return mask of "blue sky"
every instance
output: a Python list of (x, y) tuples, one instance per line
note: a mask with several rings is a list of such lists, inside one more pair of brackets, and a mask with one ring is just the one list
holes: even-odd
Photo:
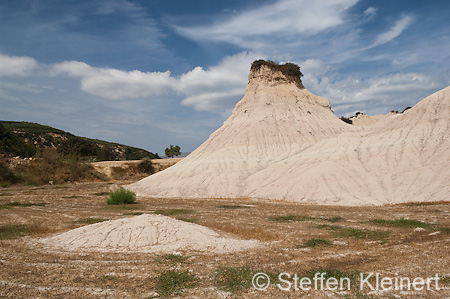
[(132, 145), (162, 154), (169, 144), (179, 144), (183, 151), (192, 151), (199, 145), (228, 118), (234, 106), (243, 96), (251, 62), (260, 58), (283, 62), (291, 61), (300, 65), (305, 86), (312, 92), (329, 99), (337, 116), (352, 115), (357, 111), (377, 114), (412, 106), (426, 96), (450, 84), (450, 1), (371, 0), (275, 0), (225, 1), (197, 0), (189, 1), (61, 0), (31, 1), (0, 1), (0, 119), (36, 122), (56, 127), (79, 135)]

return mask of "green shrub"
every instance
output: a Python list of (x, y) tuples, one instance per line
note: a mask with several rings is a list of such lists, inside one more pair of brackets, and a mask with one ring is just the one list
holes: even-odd
[(110, 205), (132, 204), (136, 203), (136, 197), (135, 193), (125, 189), (122, 186), (121, 188), (115, 191), (110, 193), (109, 197), (107, 200), (107, 204)]

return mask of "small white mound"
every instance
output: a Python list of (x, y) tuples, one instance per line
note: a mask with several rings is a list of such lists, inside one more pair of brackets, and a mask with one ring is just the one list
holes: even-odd
[(188, 250), (221, 253), (239, 251), (255, 247), (259, 244), (254, 240), (241, 240), (223, 237), (214, 231), (208, 228), (199, 225), (178, 220), (166, 216), (151, 214), (145, 214), (138, 216), (108, 221), (85, 226), (51, 237), (39, 240), (40, 243), (65, 250), (72, 251), (85, 251), (118, 252), (130, 251), (135, 252), (172, 252)]

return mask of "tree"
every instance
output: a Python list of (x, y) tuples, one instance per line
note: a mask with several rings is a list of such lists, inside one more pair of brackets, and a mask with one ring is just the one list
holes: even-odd
[(180, 148), (177, 144), (176, 146), (170, 145), (170, 148), (166, 148), (165, 151), (165, 156), (173, 158), (174, 156), (178, 156), (181, 155)]

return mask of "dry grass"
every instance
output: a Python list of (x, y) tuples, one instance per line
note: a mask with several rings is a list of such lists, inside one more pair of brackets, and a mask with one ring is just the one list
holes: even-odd
[(205, 222), (204, 226), (227, 233), (231, 234), (243, 239), (251, 239), (263, 241), (271, 241), (279, 239), (276, 235), (268, 231), (262, 227), (245, 227), (241, 225), (236, 225), (232, 223)]
[[(359, 272), (379, 272), (385, 276), (394, 275), (413, 277), (429, 277), (435, 274), (446, 277), (447, 287), (450, 264), (448, 257), (450, 218), (450, 204), (416, 206), (412, 205), (396, 205), (380, 207), (340, 207), (305, 205), (282, 202), (219, 199), (199, 200), (187, 199), (139, 198), (140, 205), (106, 206), (105, 197), (94, 194), (111, 189), (108, 183), (78, 183), (62, 186), (43, 186), (39, 187), (13, 186), (1, 191), (12, 196), (0, 197), (0, 206), (10, 202), (33, 203), (47, 202), (47, 206), (18, 206), (0, 210), (0, 226), (20, 225), (13, 237), (0, 240), (1, 282), (0, 297), (15, 298), (149, 298), (162, 296), (185, 298), (284, 298), (290, 297), (315, 298), (377, 298), (355, 290), (345, 295), (334, 292), (278, 292), (273, 284), (265, 293), (253, 290), (249, 281), (253, 272), (261, 270), (271, 275), (282, 272), (307, 276), (319, 270), (326, 270), (332, 276), (352, 275)], [(58, 252), (30, 242), (34, 237), (49, 236), (56, 232), (64, 232), (80, 226), (75, 221), (90, 223), (94, 219), (118, 219), (144, 213), (150, 214), (157, 210), (168, 212), (173, 217), (189, 221), (201, 218), (201, 224), (229, 237), (275, 242), (263, 242), (260, 248), (229, 254), (193, 252), (140, 253), (126, 252), (114, 253)], [(450, 296), (450, 289), (433, 293), (405, 294), (395, 291), (383, 293), (384, 297), (419, 298), (444, 298)], [(396, 219), (419, 219), (423, 223), (433, 223), (433, 228), (422, 231), (396, 226), (410, 224)], [(196, 279), (192, 288), (184, 286), (192, 276)], [(196, 212), (191, 214), (176, 214), (176, 209)], [(383, 218), (389, 223), (380, 223), (369, 221)], [(270, 217), (286, 217), (276, 221), (270, 221)], [(435, 230), (441, 233), (429, 235)], [(177, 292), (167, 293), (180, 287)], [(244, 206), (247, 208), (227, 208)], [(297, 245), (307, 245), (302, 249)]]

